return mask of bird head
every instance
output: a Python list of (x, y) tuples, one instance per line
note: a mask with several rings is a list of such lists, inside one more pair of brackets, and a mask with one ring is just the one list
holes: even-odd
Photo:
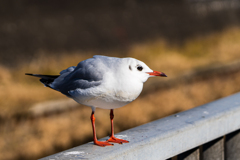
[(142, 82), (144, 83), (149, 77), (155, 77), (157, 76), (162, 77), (166, 77), (168, 76), (164, 73), (163, 72), (155, 71), (151, 69), (143, 62), (133, 58), (127, 58), (129, 59), (128, 62), (128, 71), (130, 75), (138, 79)]

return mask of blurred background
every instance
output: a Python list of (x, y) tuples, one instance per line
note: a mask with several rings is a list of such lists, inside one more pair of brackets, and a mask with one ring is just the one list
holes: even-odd
[[(133, 57), (143, 61), (151, 68), (168, 74), (168, 78), (151, 78), (146, 82), (142, 93), (138, 99), (124, 107), (115, 110), (115, 129), (116, 133), (160, 118), (204, 104), (240, 91), (240, 0), (171, 0), (167, 1), (161, 0), (120, 0), (80, 1), (74, 0), (70, 1), (58, 0), (45, 1), (39, 0), (0, 0), (0, 154), (0, 159), (6, 160), (11, 159), (27, 160), (39, 158), (92, 141), (92, 132), (90, 120), (91, 108), (80, 105), (61, 94), (42, 85), (37, 78), (25, 76), (26, 73), (58, 74), (60, 71), (94, 55), (103, 55), (121, 57)], [(96, 117), (97, 137), (101, 138), (110, 135), (109, 110), (96, 109)]]

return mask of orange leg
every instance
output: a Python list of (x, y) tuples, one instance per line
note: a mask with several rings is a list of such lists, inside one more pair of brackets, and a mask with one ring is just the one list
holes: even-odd
[(117, 138), (114, 136), (114, 132), (113, 119), (114, 118), (113, 109), (111, 109), (110, 112), (111, 128), (111, 135), (109, 139), (106, 141), (110, 142), (122, 144), (123, 143), (128, 143), (129, 141)]
[(91, 118), (92, 125), (93, 131), (93, 138), (94, 144), (99, 145), (97, 146), (106, 147), (104, 146), (114, 145), (112, 144), (111, 144), (106, 141), (98, 141), (97, 139), (95, 127), (95, 122), (94, 111), (92, 111)]

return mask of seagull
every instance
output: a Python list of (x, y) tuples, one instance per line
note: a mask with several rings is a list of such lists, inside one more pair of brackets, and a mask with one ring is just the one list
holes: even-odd
[[(150, 77), (160, 76), (163, 77), (168, 77), (163, 72), (153, 71), (143, 62), (133, 58), (120, 58), (96, 55), (90, 58), (83, 61), (79, 62), (77, 66), (72, 66), (60, 72), (60, 75), (50, 75), (34, 74), (26, 73), (26, 75), (34, 76), (41, 78), (40, 80), (45, 86), (60, 92), (70, 98), (81, 104), (91, 107), (92, 111), (91, 116), (91, 120), (93, 132), (93, 138), (94, 144), (102, 147), (106, 146), (113, 145), (112, 143), (128, 143), (129, 141), (117, 138), (114, 135), (114, 128), (113, 121), (114, 115), (113, 110), (120, 107), (124, 106), (133, 101), (139, 96), (141, 92), (143, 87), (143, 83)], [(98, 141), (97, 139), (95, 125), (95, 119), (94, 115), (96, 108), (109, 109), (110, 111), (111, 133), (110, 138), (106, 141)]]

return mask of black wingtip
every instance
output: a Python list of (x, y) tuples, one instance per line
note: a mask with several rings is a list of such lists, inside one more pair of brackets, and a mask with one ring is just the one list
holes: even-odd
[(28, 75), (33, 76), (33, 74), (29, 73), (25, 73), (25, 75)]

